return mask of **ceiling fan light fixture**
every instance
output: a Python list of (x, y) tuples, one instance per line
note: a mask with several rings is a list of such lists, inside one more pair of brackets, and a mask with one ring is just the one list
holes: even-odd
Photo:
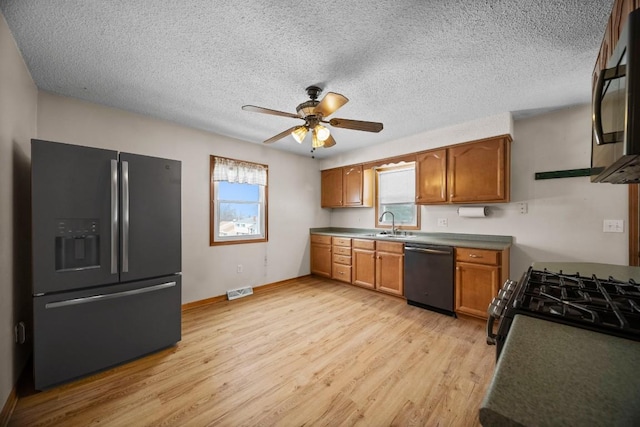
[(334, 137), (329, 129), (320, 123), (328, 124), (333, 127), (371, 132), (380, 132), (383, 128), (383, 123), (337, 118), (331, 118), (327, 122), (327, 118), (349, 101), (345, 96), (338, 93), (328, 92), (320, 101), (316, 100), (323, 89), (316, 86), (310, 86), (306, 90), (310, 100), (303, 102), (296, 107), (296, 114), (250, 105), (243, 105), (242, 110), (303, 120), (305, 124), (293, 126), (266, 140), (262, 143), (270, 144), (291, 135), (297, 143), (302, 144), (308, 132), (312, 132), (312, 151), (320, 147), (328, 148), (337, 145)]
[(312, 132), (312, 148), (319, 148), (324, 146), (324, 140), (320, 140), (317, 136), (317, 134), (313, 129)]
[(323, 142), (327, 140), (329, 138), (330, 134), (330, 130), (322, 125), (318, 124), (319, 125), (316, 125), (314, 129), (317, 139)]
[(311, 100), (312, 101), (308, 101), (304, 102), (297, 106), (296, 110), (299, 116), (303, 118), (308, 116), (312, 116), (315, 115), (315, 111), (316, 107), (319, 103), (319, 101)]
[(299, 126), (291, 132), (291, 134), (296, 141), (300, 144), (301, 144), (304, 139), (305, 138), (308, 131), (308, 129), (304, 126)]

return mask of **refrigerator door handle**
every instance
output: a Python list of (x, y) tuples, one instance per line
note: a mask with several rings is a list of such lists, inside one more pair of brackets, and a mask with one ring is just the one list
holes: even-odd
[(45, 309), (50, 309), (82, 304), (90, 303), (135, 295), (157, 291), (169, 288), (176, 286), (176, 282), (174, 281), (147, 287), (109, 294), (102, 294), (85, 297), (66, 300), (47, 303), (45, 305)]
[(111, 249), (111, 274), (118, 274), (118, 212), (119, 208), (118, 203), (118, 165), (117, 160), (111, 158)]
[(122, 272), (125, 273), (129, 271), (129, 228), (130, 212), (129, 189), (129, 163), (126, 161), (122, 161), (122, 239)]

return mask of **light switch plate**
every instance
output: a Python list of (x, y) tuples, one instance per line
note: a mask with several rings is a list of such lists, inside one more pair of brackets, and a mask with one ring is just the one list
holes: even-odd
[(603, 232), (615, 232), (620, 233), (624, 232), (624, 220), (617, 220), (605, 219), (603, 222)]

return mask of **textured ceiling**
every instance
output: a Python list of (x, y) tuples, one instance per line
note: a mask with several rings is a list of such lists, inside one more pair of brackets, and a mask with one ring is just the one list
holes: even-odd
[[(338, 145), (315, 153), (320, 158), (445, 126), (509, 111), (519, 114), (590, 102), (590, 78), (613, 0), (495, 1), (452, 0), (448, 1), (323, 1), (277, 0), (272, 1), (150, 0), (0, 0), (0, 7), (39, 89), (148, 115), (256, 143), (260, 142), (298, 123), (295, 119), (243, 111), (241, 105), (250, 104), (293, 113), (298, 104), (308, 99), (304, 89), (311, 84), (345, 95), (350, 101), (331, 117), (384, 122), (384, 130), (379, 134), (331, 128)], [(310, 149), (309, 135), (301, 146), (288, 136), (270, 146), (308, 156)]]

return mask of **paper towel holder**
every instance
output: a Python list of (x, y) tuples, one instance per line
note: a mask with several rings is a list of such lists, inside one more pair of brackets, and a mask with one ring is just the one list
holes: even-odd
[(463, 217), (473, 217), (478, 218), (487, 217), (490, 212), (488, 206), (481, 206), (477, 207), (459, 207), (457, 210), (458, 216)]

